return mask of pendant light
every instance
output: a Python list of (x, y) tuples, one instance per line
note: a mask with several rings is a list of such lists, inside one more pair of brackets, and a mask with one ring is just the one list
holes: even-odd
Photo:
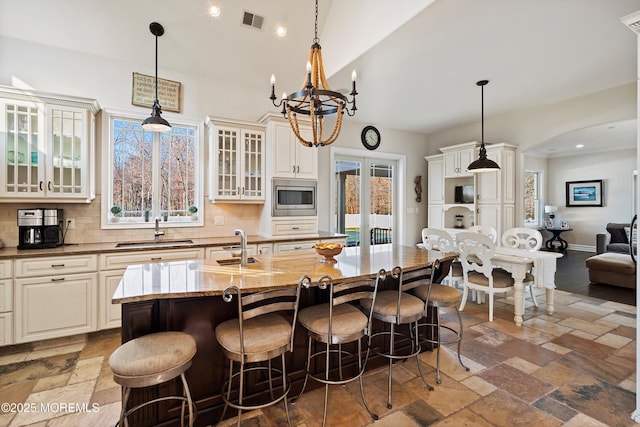
[(151, 115), (141, 124), (144, 130), (155, 132), (165, 132), (170, 130), (171, 126), (168, 121), (161, 117), (161, 107), (158, 98), (158, 38), (164, 34), (164, 29), (162, 25), (156, 22), (152, 22), (149, 27), (151, 32), (155, 37), (155, 99), (153, 105)]
[(474, 173), (479, 172), (489, 172), (499, 170), (500, 168), (498, 164), (492, 160), (487, 158), (486, 149), (484, 143), (484, 106), (483, 87), (490, 82), (487, 80), (482, 80), (475, 83), (481, 87), (481, 144), (479, 154), (479, 159), (472, 162), (467, 168), (469, 171)]

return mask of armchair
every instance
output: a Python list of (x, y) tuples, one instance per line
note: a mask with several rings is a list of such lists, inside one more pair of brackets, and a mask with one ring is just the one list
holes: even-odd
[(629, 243), (627, 235), (627, 231), (630, 227), (630, 223), (608, 223), (606, 227), (606, 233), (598, 233), (596, 236), (596, 253), (599, 254), (607, 252), (611, 252), (627, 254), (629, 253)]

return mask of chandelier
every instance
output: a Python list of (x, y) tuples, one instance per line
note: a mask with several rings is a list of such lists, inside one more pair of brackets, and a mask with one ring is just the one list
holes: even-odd
[[(318, 0), (315, 0), (315, 35), (307, 64), (307, 75), (303, 87), (288, 96), (284, 92), (280, 101), (276, 103), (275, 88), (275, 76), (271, 75), (271, 93), (270, 98), (275, 107), (282, 107), (282, 115), (287, 118), (293, 132), (300, 143), (308, 147), (329, 145), (337, 139), (341, 130), (343, 115), (345, 110), (349, 116), (355, 115), (356, 108), (356, 71), (352, 72), (352, 80), (351, 101), (342, 93), (331, 90), (327, 82), (323, 66), (321, 49), (318, 36)], [(301, 134), (298, 119), (298, 113), (310, 117), (312, 134), (310, 140), (306, 140)], [(336, 121), (331, 132), (327, 133), (323, 127), (325, 117), (336, 114)]]

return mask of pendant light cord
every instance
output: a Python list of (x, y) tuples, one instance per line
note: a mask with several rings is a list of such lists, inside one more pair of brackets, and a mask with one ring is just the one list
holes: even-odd
[(481, 85), (481, 144), (484, 144), (484, 99), (483, 95), (484, 85)]
[(315, 36), (313, 41), (315, 44), (319, 44), (318, 31), (318, 0), (316, 0), (315, 5)]
[(158, 36), (156, 33), (155, 38), (155, 101), (158, 102)]

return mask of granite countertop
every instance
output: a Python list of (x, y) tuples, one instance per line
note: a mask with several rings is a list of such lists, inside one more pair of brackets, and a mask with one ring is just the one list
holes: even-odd
[[(38, 257), (95, 254), (134, 251), (143, 251), (169, 249), (180, 249), (219, 246), (236, 245), (240, 244), (239, 236), (232, 235), (219, 237), (196, 239), (163, 239), (160, 244), (154, 244), (152, 239), (148, 240), (149, 245), (131, 247), (131, 246), (116, 247), (117, 243), (113, 242), (82, 244), (69, 243), (56, 248), (19, 250), (15, 247), (7, 247), (0, 249), (0, 260), (7, 259), (30, 258)], [(308, 236), (285, 236), (281, 237), (254, 235), (247, 235), (247, 244), (276, 243), (297, 242), (338, 238), (348, 238), (346, 234), (320, 232), (316, 235)], [(190, 240), (194, 243), (183, 243), (185, 240)]]
[(390, 270), (395, 266), (401, 266), (404, 271), (417, 270), (431, 263), (434, 257), (428, 251), (412, 246), (388, 245), (380, 245), (371, 248), (369, 252), (362, 251), (360, 247), (347, 247), (336, 257), (336, 264), (322, 263), (323, 258), (313, 250), (298, 251), (293, 258), (290, 253), (285, 253), (255, 256), (260, 262), (242, 266), (236, 265), (222, 266), (214, 260), (195, 260), (142, 264), (128, 266), (113, 296), (112, 303), (126, 303), (160, 299), (197, 297), (221, 295), (226, 287), (235, 286), (242, 290), (252, 292), (269, 290), (287, 286), (295, 286), (303, 275), (309, 275), (314, 285), (322, 275), (329, 275), (334, 279), (364, 277), (375, 277), (380, 269)]

